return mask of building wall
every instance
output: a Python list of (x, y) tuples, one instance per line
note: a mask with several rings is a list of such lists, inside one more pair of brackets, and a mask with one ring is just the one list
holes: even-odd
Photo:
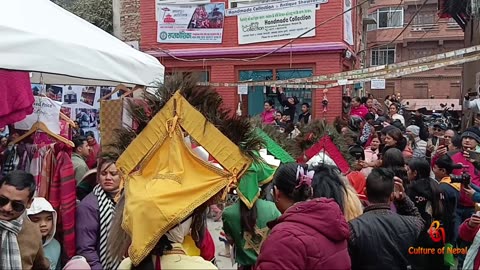
[[(287, 50), (300, 44), (310, 44), (314, 45), (331, 43), (344, 44), (342, 50), (286, 53), (276, 53), (253, 62), (231, 61), (225, 61), (213, 60), (208, 57), (202, 57), (201, 52), (194, 56), (187, 56), (191, 59), (205, 59), (201, 61), (193, 62), (177, 60), (161, 52), (168, 49), (173, 54), (194, 49), (209, 51), (214, 51), (219, 48), (225, 49), (232, 48), (261, 48), (271, 50), (289, 41), (286, 40), (243, 45), (238, 45), (237, 17), (225, 17), (222, 44), (157, 44), (157, 23), (155, 19), (155, 0), (123, 0), (124, 15), (133, 16), (133, 20), (123, 19), (124, 36), (131, 40), (139, 40), (141, 50), (156, 56), (166, 68), (167, 73), (177, 71), (208, 71), (210, 82), (234, 83), (239, 81), (239, 73), (243, 70), (250, 70), (292, 68), (311, 68), (314, 75), (322, 75), (349, 70), (355, 67), (358, 63), (354, 62), (355, 58), (349, 59), (344, 58), (345, 49), (349, 49), (353, 53), (359, 48), (361, 40), (355, 38), (354, 46), (348, 46), (343, 40), (343, 15), (338, 17), (316, 29), (316, 37), (302, 38), (295, 41)], [(329, 89), (328, 98), (330, 103), (326, 115), (321, 104), (323, 97), (323, 90), (312, 90), (312, 110), (314, 117), (332, 120), (337, 116), (341, 115), (341, 101), (342, 89), (338, 88)], [(343, 8), (343, 1), (330, 1), (316, 10), (316, 25), (342, 12)], [(216, 89), (222, 96), (227, 107), (235, 110), (240, 100), (236, 87), (217, 87)], [(353, 33), (357, 38), (362, 32), (361, 17), (363, 12), (359, 9), (352, 13)], [(230, 55), (226, 54), (218, 57), (246, 58), (257, 56), (261, 54)], [(248, 107), (248, 99), (246, 95), (242, 97), (242, 110), (245, 115)], [(140, 23), (136, 24), (138, 4), (139, 8)], [(212, 2), (224, 2), (228, 9), (228, 2), (220, 0), (212, 0)], [(140, 35), (134, 35), (135, 30)], [(127, 5), (130, 11), (127, 13)], [(357, 4), (353, 1), (352, 5)]]
[[(261, 70), (307, 68), (313, 69), (314, 75), (331, 74), (343, 69), (342, 53), (324, 53), (312, 58), (312, 55), (305, 54), (296, 56), (290, 65), (290, 56), (285, 54), (266, 57), (259, 61), (252, 63), (245, 62), (225, 63), (203, 66), (202, 63), (194, 62), (183, 63), (180, 67), (172, 58), (164, 58), (162, 62), (167, 68), (166, 73), (186, 71), (193, 72), (209, 71), (210, 75), (210, 82), (238, 82), (240, 71)], [(324, 114), (322, 105), (323, 95), (323, 90), (312, 90), (312, 98), (311, 111), (316, 118), (321, 118), (325, 117), (328, 121), (333, 121), (335, 117), (341, 115), (341, 101), (342, 91), (339, 87), (330, 89), (327, 95), (329, 102), (327, 113)], [(236, 88), (226, 87), (217, 87), (216, 89), (223, 97), (225, 106), (228, 108), (236, 109), (240, 100)], [(242, 95), (242, 111), (245, 116), (248, 109), (248, 99), (247, 95)]]
[[(395, 62), (401, 62), (459, 49), (464, 48), (463, 33), (460, 27), (455, 23), (446, 19), (438, 19), (437, 12), (437, 5), (436, 1), (430, 1), (418, 14), (411, 25), (400, 36), (392, 45), (395, 47)], [(462, 70), (462, 66), (451, 66), (438, 69), (387, 80), (387, 86), (385, 90), (370, 90), (374, 95), (382, 97), (393, 94), (399, 94), (404, 98), (415, 98), (422, 99), (434, 97), (435, 98), (451, 98), (453, 99), (461, 97)], [(401, 7), (398, 6), (398, 2), (387, 0), (377, 0), (371, 6), (369, 14), (382, 7), (400, 8), (404, 9), (404, 26), (408, 23), (421, 4), (417, 1), (411, 0), (404, 1)], [(377, 29), (367, 33), (369, 48), (387, 44), (396, 38), (401, 33), (402, 28)], [(368, 59), (370, 62), (371, 56), (371, 50), (369, 52)]]
[[(470, 91), (475, 91), (476, 86), (476, 74), (480, 72), (480, 60), (475, 62), (465, 63), (463, 67), (463, 95)], [(478, 45), (480, 45), (480, 35), (478, 34), (478, 30), (480, 26), (480, 19), (473, 19), (468, 22), (465, 31), (465, 46), (468, 47)], [(473, 125), (473, 119), (472, 115), (469, 110), (464, 110), (464, 113), (468, 113), (463, 118), (462, 126), (465, 127)], [(480, 92), (480, 89), (476, 89), (476, 91)]]
[[(161, 44), (157, 43), (157, 23), (155, 20), (155, 0), (136, 0), (140, 2), (141, 22), (141, 34), (142, 40), (140, 44), (142, 50), (147, 50), (159, 46), (165, 49), (182, 49), (195, 47), (196, 48), (234, 47), (238, 46), (245, 47), (260, 45), (258, 44), (238, 45), (237, 16), (225, 17), (223, 35), (223, 40), (222, 44)], [(326, 42), (343, 41), (343, 16), (338, 17), (322, 27), (317, 28), (315, 37), (302, 38), (297, 40), (295, 44), (318, 42)], [(320, 9), (316, 11), (316, 25), (333, 16), (338, 14), (343, 8), (343, 1), (330, 1), (321, 5)], [(281, 45), (285, 44), (286, 40), (261, 43), (263, 45)], [(216, 0), (211, 0), (214, 2), (224, 3), (228, 8), (228, 1)]]
[(140, 41), (141, 37), (141, 31), (140, 8), (140, 0), (114, 0), (119, 3), (120, 9), (119, 15), (120, 25), (119, 36), (116, 36), (123, 41)]

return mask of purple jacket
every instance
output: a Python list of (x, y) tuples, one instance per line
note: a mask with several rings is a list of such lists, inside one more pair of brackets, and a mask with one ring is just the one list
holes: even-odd
[(76, 249), (77, 255), (85, 257), (92, 270), (103, 270), (100, 260), (99, 249), (100, 221), (98, 199), (92, 192), (83, 199), (77, 207), (76, 216), (77, 223), (76, 226)]

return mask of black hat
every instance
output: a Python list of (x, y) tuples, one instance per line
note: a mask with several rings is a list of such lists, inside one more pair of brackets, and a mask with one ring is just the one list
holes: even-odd
[(427, 112), (427, 108), (425, 107), (423, 107), (416, 110), (416, 111), (422, 114), (426, 114)]
[(399, 129), (403, 132), (405, 132), (406, 128), (405, 127), (400, 120), (396, 119), (392, 122), (392, 124), (391, 125)]
[(480, 144), (480, 129), (479, 129), (475, 127), (471, 127), (467, 129), (461, 134), (462, 139), (466, 137), (473, 138), (475, 140)]

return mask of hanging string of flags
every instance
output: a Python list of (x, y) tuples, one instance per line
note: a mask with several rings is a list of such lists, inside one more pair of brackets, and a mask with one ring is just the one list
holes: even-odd
[[(471, 54), (480, 51), (480, 45), (470, 47), (457, 50), (398, 63), (367, 68), (332, 74), (315, 76), (304, 78), (270, 81), (247, 82), (229, 83), (214, 83), (204, 82), (199, 84), (204, 85), (209, 85), (215, 87), (221, 87), (254, 86), (271, 86), (298, 89), (322, 89), (336, 87), (340, 85), (346, 85), (370, 81), (373, 79), (382, 79), (393, 78), (421, 72), (448, 66), (461, 64), (478, 60), (480, 54)], [(332, 82), (327, 84), (315, 84), (320, 82)], [(337, 81), (334, 83), (331, 81)]]

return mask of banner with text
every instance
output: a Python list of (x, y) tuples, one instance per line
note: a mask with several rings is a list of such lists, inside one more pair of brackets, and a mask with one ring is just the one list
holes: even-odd
[(328, 3), (328, 0), (289, 0), (285, 1), (279, 1), (263, 3), (264, 4), (253, 5), (248, 2), (244, 3), (240, 2), (237, 2), (237, 7), (228, 9), (225, 12), (225, 16), (236, 16), (241, 15), (258, 12), (264, 12), (274, 10), (282, 9), (291, 7), (295, 7), (316, 4), (314, 5), (318, 5)]
[(222, 43), (225, 7), (225, 3), (210, 3), (212, 4), (188, 5), (171, 5), (157, 6), (157, 18), (158, 22), (157, 35), (157, 41), (160, 43)]
[[(237, 16), (238, 20), (238, 44), (247, 44), (282, 40), (295, 38), (314, 27), (315, 25), (315, 5), (308, 5), (264, 12), (257, 12), (257, 13), (241, 15)], [(303, 36), (304, 37), (311, 37), (315, 36), (315, 30), (313, 30)]]

